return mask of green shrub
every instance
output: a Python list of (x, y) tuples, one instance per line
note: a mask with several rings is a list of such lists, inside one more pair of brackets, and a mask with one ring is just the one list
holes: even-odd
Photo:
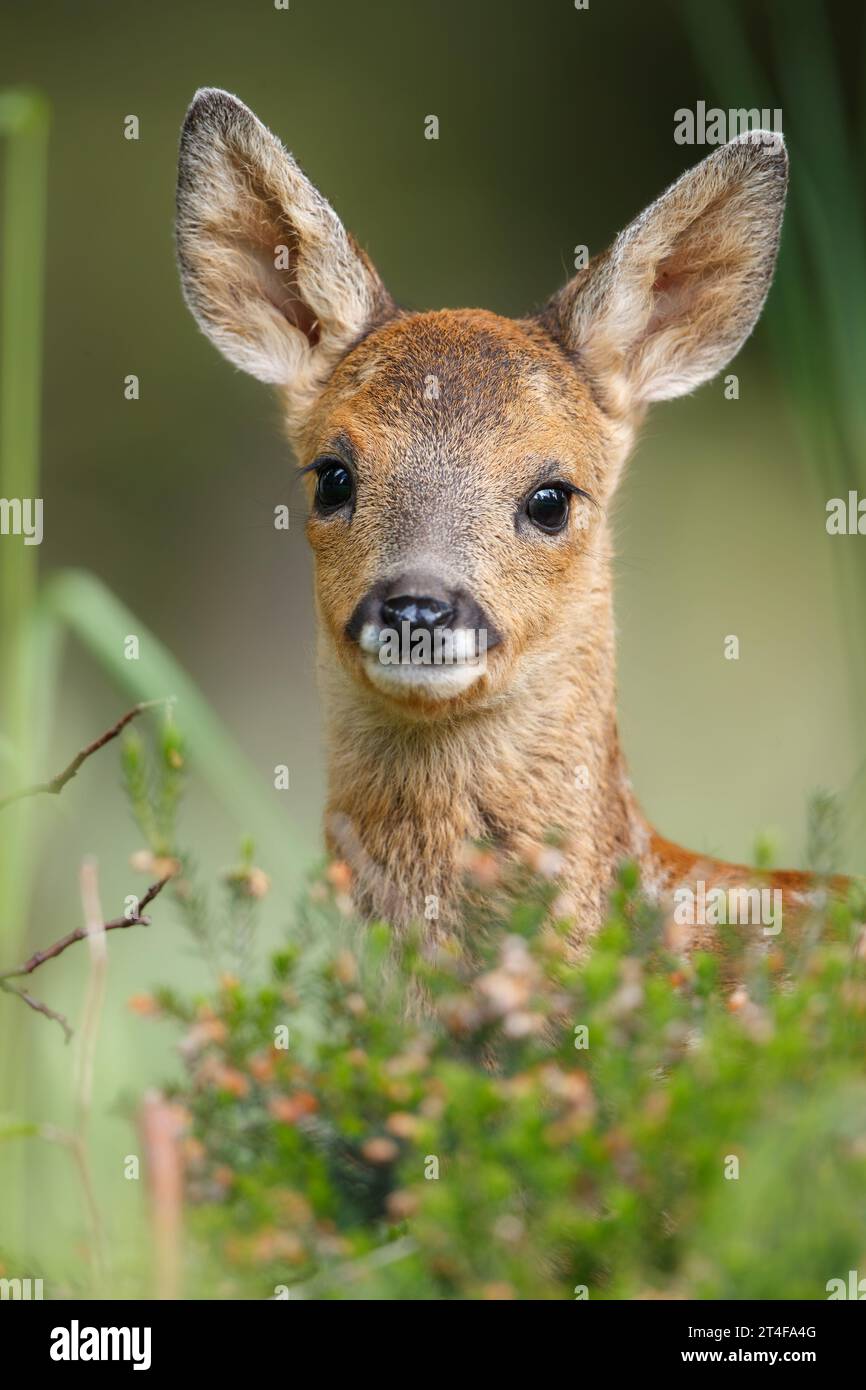
[[(188, 1081), (173, 1092), (186, 1118), (185, 1152), (202, 1291), (216, 1296), (415, 1299), (560, 1298), (825, 1298), (828, 1280), (866, 1266), (866, 954), (860, 902), (832, 903), (815, 913), (795, 952), (754, 929), (720, 961), (685, 953), (681, 935), (641, 898), (634, 867), (624, 865), (606, 926), (577, 963), (571, 957), (552, 879), (519, 867), (507, 871), (480, 849), (468, 861), (466, 930), (425, 946), (421, 933), (396, 943), (383, 923), (362, 930), (351, 919), (344, 866), (334, 865), (301, 904), (286, 947), (273, 955), (265, 975), (225, 973), (208, 997), (189, 999), (157, 990), (154, 1009), (179, 1024)], [(256, 900), (268, 886), (248, 847), (227, 888), (248, 942)], [(200, 934), (209, 912), (182, 861), (175, 897)]]

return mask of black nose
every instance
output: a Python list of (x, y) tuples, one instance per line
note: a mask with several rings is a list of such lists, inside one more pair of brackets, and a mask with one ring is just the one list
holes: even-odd
[(450, 603), (430, 596), (420, 596), (408, 594), (403, 594), (387, 598), (382, 602), (381, 611), (383, 625), (400, 631), (403, 623), (408, 622), (411, 630), (425, 629), (431, 632), (438, 628), (449, 629), (454, 619), (456, 610)]

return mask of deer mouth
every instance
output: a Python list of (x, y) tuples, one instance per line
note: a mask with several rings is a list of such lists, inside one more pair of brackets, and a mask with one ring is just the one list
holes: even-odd
[(387, 694), (421, 696), (431, 700), (444, 700), (462, 694), (484, 675), (487, 669), (488, 634), (485, 629), (463, 627), (426, 629), (404, 622), (399, 629), (383, 627), (367, 621), (357, 636), (364, 671), (371, 683)]

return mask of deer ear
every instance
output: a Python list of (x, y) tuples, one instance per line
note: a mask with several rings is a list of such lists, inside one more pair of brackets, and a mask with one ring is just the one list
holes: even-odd
[(265, 382), (287, 387), (300, 396), (314, 394), (343, 352), (374, 323), (394, 312), (392, 303), (372, 265), (345, 230), (334, 211), (305, 176), (293, 158), (242, 102), (222, 90), (204, 89), (195, 94), (181, 133), (177, 194), (177, 250), (185, 299), (201, 328), (231, 362)]
[(787, 183), (787, 156), (781, 135), (756, 130), (720, 148), (683, 176), (619, 235), (611, 248), (596, 259), (555, 297), (541, 319), (578, 359), (616, 409), (629, 410), (649, 402), (683, 395), (715, 375), (736, 353), (753, 328), (768, 292), (777, 254)]

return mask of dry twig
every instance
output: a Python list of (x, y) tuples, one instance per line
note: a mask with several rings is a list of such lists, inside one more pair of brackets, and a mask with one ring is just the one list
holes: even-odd
[[(63, 1029), (68, 1042), (72, 1035), (72, 1029), (64, 1016), (52, 1010), (46, 1005), (9, 981), (29, 975), (47, 961), (56, 958), (70, 946), (86, 938), (90, 933), (85, 925), (75, 929), (49, 947), (37, 952), (22, 964), (0, 971), (0, 989), (19, 998), (32, 1009), (58, 1022)], [(124, 915), (101, 924), (101, 932), (128, 928), (137, 925), (150, 925), (150, 918), (142, 911), (159, 894), (171, 877), (167, 875), (148, 888), (139, 902), (138, 911), (130, 916)]]
[[(58, 956), (76, 942), (95, 934), (104, 940), (104, 933), (137, 925), (150, 925), (150, 920), (142, 911), (157, 896), (172, 875), (167, 875), (151, 886), (140, 900), (135, 915), (123, 915), (108, 922), (78, 928), (46, 949), (38, 951), (21, 965), (0, 970), (0, 990), (15, 996), (33, 1010), (57, 1022), (62, 1028), (68, 1043), (72, 1035), (72, 1030), (65, 1016), (51, 1009), (43, 1002), (10, 981), (30, 974), (47, 961)], [(76, 775), (83, 763), (95, 753), (112, 741), (144, 710), (169, 703), (166, 699), (139, 703), (127, 712), (110, 728), (80, 751), (64, 769), (48, 782), (24, 788), (0, 798), (0, 810), (15, 802), (41, 794), (57, 795)]]
[(0, 798), (0, 810), (17, 801), (41, 794), (58, 795), (73, 777), (74, 778), (84, 762), (108, 743), (117, 738), (124, 729), (140, 714), (147, 709), (167, 703), (159, 700), (139, 703), (127, 712), (109, 729), (80, 751), (64, 769), (49, 781), (21, 789)]

